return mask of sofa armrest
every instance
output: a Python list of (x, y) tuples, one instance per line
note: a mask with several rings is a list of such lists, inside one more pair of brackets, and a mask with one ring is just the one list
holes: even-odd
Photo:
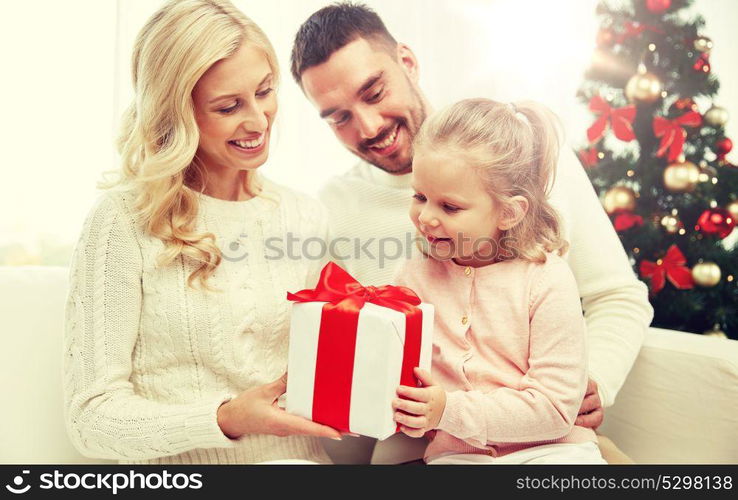
[(651, 328), (632, 370), (612, 407), (605, 410), (605, 421), (599, 432), (613, 440), (621, 449), (638, 463), (738, 463), (738, 341)]

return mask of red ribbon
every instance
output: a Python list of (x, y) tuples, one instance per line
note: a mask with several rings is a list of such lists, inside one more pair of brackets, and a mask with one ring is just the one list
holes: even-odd
[(399, 384), (414, 387), (419, 384), (412, 370), (419, 365), (422, 330), (422, 311), (417, 307), (422, 302), (410, 288), (389, 285), (378, 287), (364, 287), (342, 268), (331, 261), (323, 269), (315, 289), (306, 289), (293, 294), (288, 292), (287, 299), (298, 302), (329, 302), (323, 306), (318, 343), (313, 400), (313, 420), (343, 431), (350, 431), (349, 422), (351, 391), (357, 331), (360, 311), (367, 302), (402, 312), (406, 317), (406, 328), (403, 360)]
[(647, 30), (663, 35), (665, 32), (654, 26), (629, 21), (624, 24), (625, 31), (619, 35), (616, 39), (616, 43), (622, 44), (627, 38), (638, 36)]
[(651, 291), (655, 294), (662, 290), (665, 284), (665, 280), (667, 277), (674, 287), (681, 290), (693, 288), (694, 284), (693, 278), (690, 269), (685, 266), (686, 262), (686, 258), (676, 245), (672, 245), (668, 250), (665, 256), (660, 263), (656, 263), (646, 260), (641, 261), (640, 266), (640, 272), (642, 277), (651, 279)]
[(627, 142), (635, 139), (635, 135), (632, 125), (636, 115), (636, 109), (634, 105), (629, 105), (619, 108), (613, 108), (601, 97), (597, 95), (591, 98), (589, 105), (590, 110), (599, 115), (598, 119), (595, 122), (587, 131), (588, 139), (590, 143), (594, 142), (602, 137), (609, 121), (616, 138)]
[(654, 117), (653, 124), (653, 128), (655, 136), (661, 138), (661, 142), (658, 150), (656, 154), (657, 157), (663, 157), (667, 150), (669, 151), (667, 158), (669, 162), (676, 161), (683, 151), (683, 147), (686, 139), (686, 132), (682, 126), (696, 127), (702, 125), (702, 116), (697, 112), (691, 111), (673, 120), (668, 120), (659, 116)]
[(643, 226), (643, 220), (642, 216), (634, 214), (631, 212), (624, 212), (617, 215), (614, 220), (613, 224), (616, 232), (621, 232), (636, 226)]

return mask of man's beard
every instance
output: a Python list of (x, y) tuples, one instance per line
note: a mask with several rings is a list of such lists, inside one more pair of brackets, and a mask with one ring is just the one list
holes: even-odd
[(357, 154), (369, 163), (390, 174), (399, 175), (410, 173), (412, 170), (412, 165), (413, 153), (412, 142), (419, 129), (427, 116), (425, 104), (416, 88), (408, 79), (412, 94), (415, 101), (415, 105), (410, 111), (410, 120), (404, 117), (396, 119), (392, 125), (381, 132), (376, 138), (371, 141), (372, 144), (381, 143), (396, 127), (399, 133), (399, 128), (404, 128), (407, 132), (409, 143), (409, 154), (407, 159), (402, 161), (398, 158), (394, 160), (390, 158), (383, 159), (378, 159), (372, 154), (368, 145), (364, 144), (360, 145)]

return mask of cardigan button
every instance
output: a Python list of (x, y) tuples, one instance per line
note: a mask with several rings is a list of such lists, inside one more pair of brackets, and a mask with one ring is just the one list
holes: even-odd
[(468, 322), (468, 317), (465, 315), (464, 315), (461, 320), (462, 325), (466, 325)]
[(467, 266), (464, 271), (464, 273), (466, 276), (470, 276), (472, 272), (472, 270), (470, 266)]

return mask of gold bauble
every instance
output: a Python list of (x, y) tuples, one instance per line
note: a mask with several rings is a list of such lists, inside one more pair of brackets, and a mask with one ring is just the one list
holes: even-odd
[(662, 87), (662, 83), (656, 75), (648, 72), (640, 72), (629, 79), (625, 87), (625, 93), (630, 102), (650, 103), (655, 101), (661, 97)]
[(704, 332), (704, 335), (716, 338), (726, 339), (728, 338), (726, 334), (720, 329), (720, 325), (716, 324), (712, 329)]
[(636, 206), (636, 196), (633, 190), (624, 186), (615, 186), (607, 191), (605, 195), (603, 204), (606, 212), (611, 215), (618, 211), (633, 211)]
[(696, 50), (702, 53), (709, 53), (713, 47), (713, 43), (711, 39), (707, 37), (701, 36), (694, 40), (693, 45)]
[(661, 218), (660, 223), (668, 233), (673, 234), (677, 233), (680, 228), (680, 222), (678, 218), (672, 215), (667, 215)]
[(738, 200), (733, 201), (727, 205), (726, 210), (730, 213), (734, 220), (738, 221)]
[(701, 262), (692, 267), (692, 276), (696, 284), (703, 287), (711, 287), (716, 285), (720, 282), (721, 276), (721, 271), (719, 266), (713, 262)]
[(699, 180), (700, 170), (694, 163), (686, 162), (671, 164), (664, 171), (663, 178), (666, 188), (672, 192), (689, 192), (694, 190)]
[(704, 117), (705, 122), (709, 125), (716, 127), (724, 126), (727, 122), (729, 118), (729, 114), (726, 109), (718, 106), (713, 105), (705, 112)]

